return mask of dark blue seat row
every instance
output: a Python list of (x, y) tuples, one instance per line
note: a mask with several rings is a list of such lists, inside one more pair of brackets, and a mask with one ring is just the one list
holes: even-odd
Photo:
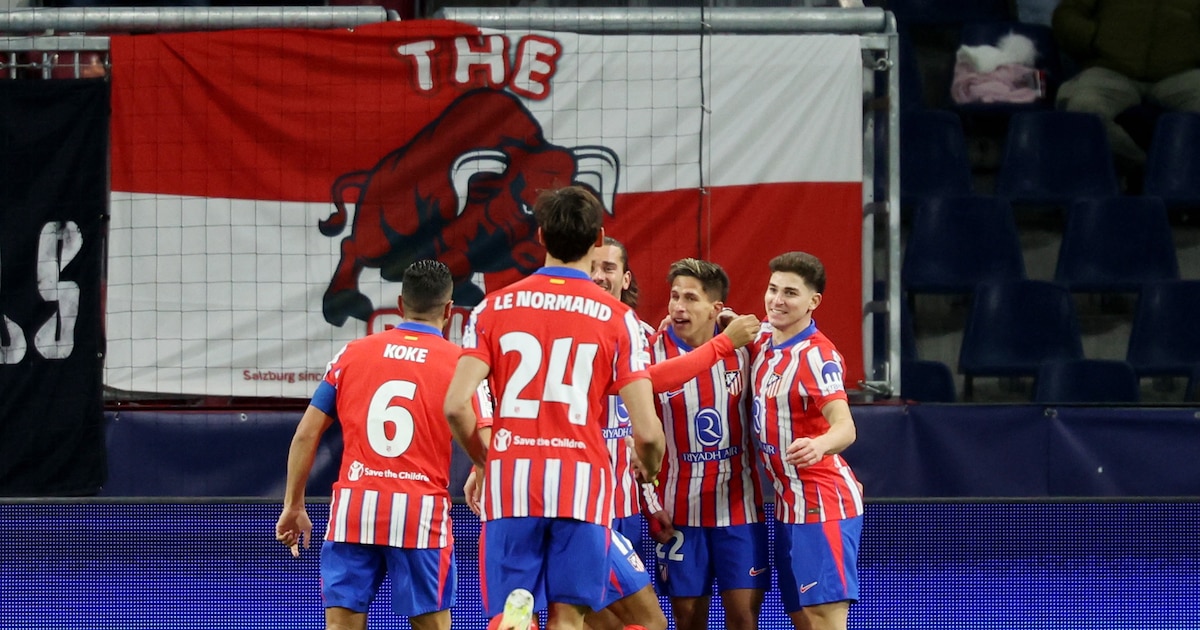
[[(982, 376), (1016, 377), (1036, 376), (1044, 364), (1084, 359), (1074, 303), (1066, 286), (1037, 279), (982, 283), (976, 288), (965, 328), (959, 359), (959, 371), (964, 377), (964, 393), (970, 397), (972, 378)], [(1200, 280), (1175, 280), (1148, 283), (1143, 286), (1134, 315), (1125, 359), (1138, 376), (1174, 376), (1191, 377), (1200, 365), (1200, 326), (1195, 325), (1200, 317)]]
[[(1098, 117), (1087, 113), (1052, 111), (1017, 112), (1010, 118), (1003, 156), (996, 180), (996, 194), (1017, 206), (1046, 206), (1062, 208), (1079, 199), (1116, 196), (1119, 188), (1104, 127)], [(970, 163), (966, 159), (966, 138), (957, 114), (942, 110), (909, 110), (901, 113), (900, 165), (902, 209), (911, 210), (919, 199), (952, 195), (972, 194)], [(1147, 161), (1143, 195), (1162, 199), (1168, 210), (1200, 208), (1200, 112), (1166, 112), (1158, 118)]]
[[(1181, 278), (1172, 230), (1163, 200), (1153, 197), (1117, 196), (1079, 199), (1069, 204), (1054, 279), (1075, 292), (1136, 292), (1146, 283)], [(1002, 197), (935, 197), (922, 202), (914, 212), (901, 271), (901, 286), (909, 293), (971, 293), (977, 284), (984, 281), (1018, 280), (1026, 277), (1022, 248), (1010, 203)]]

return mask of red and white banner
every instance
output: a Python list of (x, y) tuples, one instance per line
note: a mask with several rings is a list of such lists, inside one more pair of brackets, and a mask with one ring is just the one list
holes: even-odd
[(448, 21), (384, 22), (351, 30), (257, 30), (113, 37), (112, 218), (108, 268), (106, 385), (126, 390), (214, 395), (308, 397), (327, 362), (345, 342), (394, 321), (399, 275), (411, 260), (433, 256), (449, 264), (457, 279), (455, 305), (470, 308), (482, 295), (539, 267), (543, 254), (534, 240), (529, 206), (539, 190), (579, 182), (596, 189), (611, 211), (605, 230), (626, 244), (641, 288), (640, 315), (650, 323), (662, 320), (668, 295), (665, 274), (671, 261), (693, 255), (724, 265), (734, 283), (729, 302), (737, 311), (760, 313), (771, 256), (802, 249), (823, 258), (830, 281), (817, 321), (848, 358), (850, 383), (862, 376), (862, 163), (861, 56), (857, 35), (591, 36), (552, 32), (487, 31)]

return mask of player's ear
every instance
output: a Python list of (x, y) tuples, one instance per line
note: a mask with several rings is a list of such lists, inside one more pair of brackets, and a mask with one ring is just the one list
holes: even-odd
[(596, 241), (594, 245), (596, 247), (600, 247), (604, 246), (605, 233), (604, 228), (600, 228)]
[(543, 236), (542, 228), (538, 226), (536, 233), (536, 239), (539, 245), (545, 248), (545, 242)]
[(453, 301), (451, 300), (444, 305), (442, 314), (445, 321), (450, 322), (453, 306)]

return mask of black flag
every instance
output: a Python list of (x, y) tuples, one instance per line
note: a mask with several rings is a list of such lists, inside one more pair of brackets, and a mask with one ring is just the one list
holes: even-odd
[(0, 80), (0, 496), (73, 496), (95, 494), (105, 481), (106, 469), (102, 391), (103, 352), (102, 287), (108, 202), (109, 83), (101, 80)]

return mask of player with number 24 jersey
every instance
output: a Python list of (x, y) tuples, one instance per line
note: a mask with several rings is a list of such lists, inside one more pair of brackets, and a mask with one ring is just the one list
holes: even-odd
[(586, 273), (562, 267), (545, 267), (529, 277), (489, 295), (472, 313), (470, 326), (463, 340), (465, 354), (489, 363), (492, 373), (508, 375), (505, 383), (493, 387), (496, 408), (482, 503), (484, 520), (513, 517), (569, 518), (608, 527), (613, 516), (614, 474), (602, 430), (607, 397), (634, 380), (646, 377), (648, 354), (640, 323), (633, 311), (592, 283)]

